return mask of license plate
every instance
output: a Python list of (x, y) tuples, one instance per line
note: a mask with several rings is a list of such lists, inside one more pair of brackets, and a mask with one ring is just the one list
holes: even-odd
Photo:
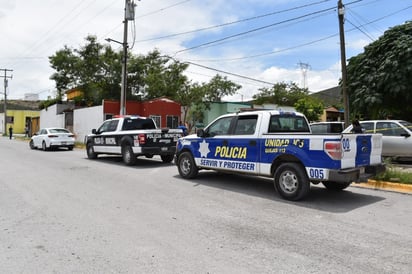
[(169, 149), (166, 147), (161, 147), (161, 151), (167, 151)]
[(66, 142), (61, 142), (62, 145), (66, 145)]

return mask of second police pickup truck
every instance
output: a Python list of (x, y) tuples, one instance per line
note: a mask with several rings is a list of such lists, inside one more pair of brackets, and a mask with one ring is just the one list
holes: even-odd
[(155, 155), (160, 155), (163, 162), (172, 162), (176, 149), (176, 145), (178, 138), (183, 136), (183, 131), (180, 129), (171, 129), (167, 128), (157, 129), (153, 119), (139, 116), (129, 116), (115, 116), (115, 118), (104, 121), (102, 125), (97, 130), (93, 129), (91, 134), (86, 136), (85, 140), (87, 155), (89, 159), (96, 159), (99, 154), (103, 154), (122, 155), (125, 165), (135, 165), (138, 156), (145, 156), (150, 159)]
[(309, 192), (311, 183), (315, 184), (322, 183), (327, 189), (336, 190), (343, 190), (353, 182), (362, 182), (386, 169), (381, 160), (382, 140), (381, 134), (352, 134), (318, 135), (312, 134), (307, 120), (303, 114), (295, 112), (286, 112), (271, 110), (260, 110), (223, 115), (215, 120), (203, 130), (198, 130), (196, 135), (190, 135), (179, 139), (175, 159), (179, 174), (184, 178), (193, 178), (197, 176), (199, 170), (203, 169), (250, 175), (263, 176), (274, 178), (274, 185), (277, 191), (285, 200), (299, 200), (305, 197)]

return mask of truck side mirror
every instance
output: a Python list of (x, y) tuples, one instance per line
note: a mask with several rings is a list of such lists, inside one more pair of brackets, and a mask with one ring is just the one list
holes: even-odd
[(92, 134), (97, 134), (97, 133), (96, 129), (92, 129)]
[(204, 129), (198, 129), (197, 132), (197, 137), (201, 137), (202, 138), (206, 137), (205, 134), (206, 136)]

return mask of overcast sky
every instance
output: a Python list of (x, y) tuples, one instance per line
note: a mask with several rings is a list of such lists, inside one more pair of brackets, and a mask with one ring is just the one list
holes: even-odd
[[(248, 100), (263, 87), (268, 87), (277, 82), (293, 82), (314, 92), (337, 86), (341, 73), (337, 0), (160, 0), (156, 1), (142, 0), (136, 2), (135, 19), (129, 23), (128, 44), (134, 54), (144, 54), (156, 48), (163, 54), (172, 56), (181, 62), (191, 62), (186, 74), (194, 82), (205, 82), (218, 73), (241, 85), (242, 89), (234, 96), (224, 99), (229, 100)], [(100, 43), (106, 44), (105, 38), (123, 41), (124, 0), (0, 0), (0, 69), (11, 69), (7, 93), (9, 99), (23, 99), (26, 93), (37, 93), (42, 100), (55, 95), (55, 85), (49, 78), (53, 72), (47, 58), (65, 46), (76, 49), (84, 45), (86, 35), (95, 35)], [(377, 39), (388, 29), (412, 19), (412, 0), (344, 0), (345, 10), (345, 23), (346, 55), (347, 59), (362, 52), (364, 47)], [(0, 91), (4, 92), (4, 78), (0, 78)], [(112, 42), (112, 48), (120, 49), (120, 45)]]

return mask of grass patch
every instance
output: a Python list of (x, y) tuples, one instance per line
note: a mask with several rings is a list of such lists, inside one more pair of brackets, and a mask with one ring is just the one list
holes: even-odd
[(85, 149), (86, 146), (85, 146), (84, 142), (75, 142), (75, 146), (76, 148)]
[(406, 184), (412, 184), (412, 171), (403, 169), (403, 168), (394, 166), (390, 163), (387, 163), (385, 172), (378, 175), (373, 178), (374, 179), (379, 181), (383, 181), (399, 183)]

